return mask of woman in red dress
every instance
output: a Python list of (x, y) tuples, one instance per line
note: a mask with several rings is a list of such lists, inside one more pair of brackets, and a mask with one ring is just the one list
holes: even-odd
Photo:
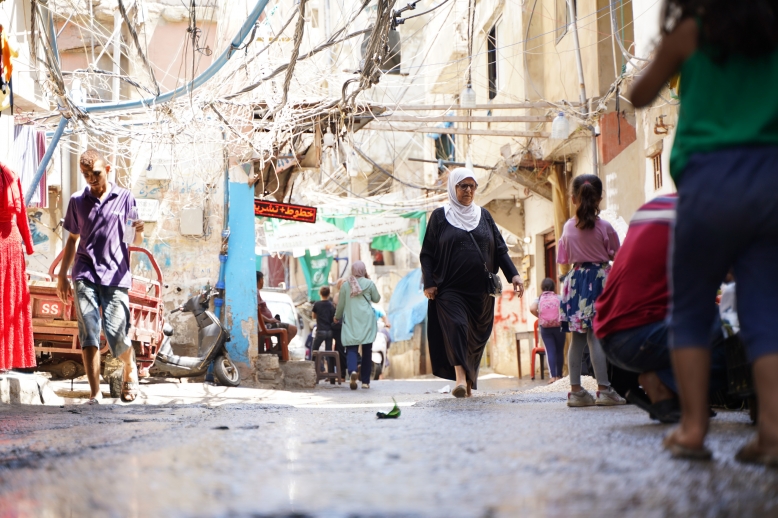
[(29, 256), (33, 253), (33, 246), (19, 177), (9, 168), (0, 162), (0, 272), (2, 272), (0, 279), (0, 371), (16, 368), (28, 368), (36, 365), (33, 337), (30, 297), (27, 281), (24, 248)]

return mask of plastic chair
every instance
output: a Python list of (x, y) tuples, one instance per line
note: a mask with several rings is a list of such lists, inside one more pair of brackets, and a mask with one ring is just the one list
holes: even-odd
[[(274, 329), (268, 329), (260, 312), (258, 312), (259, 333), (258, 342), (259, 354), (268, 353), (278, 354), (282, 361), (289, 361), (288, 342), (288, 334), (287, 330), (282, 328)], [(272, 347), (271, 337), (276, 337), (278, 343), (276, 347)]]
[(534, 334), (535, 346), (531, 352), (531, 379), (534, 380), (535, 378), (535, 357), (538, 353), (541, 357), (540, 369), (541, 379), (542, 381), (544, 378), (544, 363), (546, 352), (545, 347), (541, 346), (539, 340), (539, 322), (537, 319), (534, 324)]

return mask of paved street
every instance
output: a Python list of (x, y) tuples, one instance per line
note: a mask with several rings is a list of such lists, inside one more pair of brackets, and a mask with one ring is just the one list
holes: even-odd
[[(378, 381), (367, 391), (320, 385), (314, 392), (246, 391), (262, 397), (231, 399), (213, 392), (188, 405), (182, 397), (157, 398), (163, 404), (32, 406), (0, 405), (0, 516), (333, 516), (337, 517), (404, 516), (479, 517), (548, 516), (778, 516), (778, 471), (739, 465), (731, 457), (753, 432), (745, 413), (721, 411), (714, 421), (709, 442), (716, 459), (708, 464), (672, 460), (660, 448), (661, 437), (670, 427), (653, 423), (635, 407), (566, 409), (563, 392), (539, 393), (540, 383), (496, 377), (481, 381), (477, 397), (461, 401), (436, 391), (447, 383), (439, 380)], [(402, 406), (399, 420), (376, 420), (376, 410), (389, 411), (393, 395)], [(171, 383), (152, 386), (158, 393), (190, 390), (202, 394), (202, 385), (176, 388)]]

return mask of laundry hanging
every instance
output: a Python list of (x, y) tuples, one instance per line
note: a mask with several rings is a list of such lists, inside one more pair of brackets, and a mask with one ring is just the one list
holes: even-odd
[(48, 208), (46, 173), (42, 177), (38, 186), (31, 185), (46, 149), (45, 133), (30, 125), (14, 125), (14, 142), (10, 164), (14, 171), (19, 175), (24, 193), (28, 193), (30, 189), (35, 189), (27, 208)]

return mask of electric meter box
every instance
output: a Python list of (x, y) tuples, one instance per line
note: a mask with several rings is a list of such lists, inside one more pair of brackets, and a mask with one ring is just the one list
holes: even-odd
[(204, 212), (202, 208), (189, 208), (181, 210), (180, 221), (180, 234), (186, 236), (199, 236), (203, 235), (203, 230)]

